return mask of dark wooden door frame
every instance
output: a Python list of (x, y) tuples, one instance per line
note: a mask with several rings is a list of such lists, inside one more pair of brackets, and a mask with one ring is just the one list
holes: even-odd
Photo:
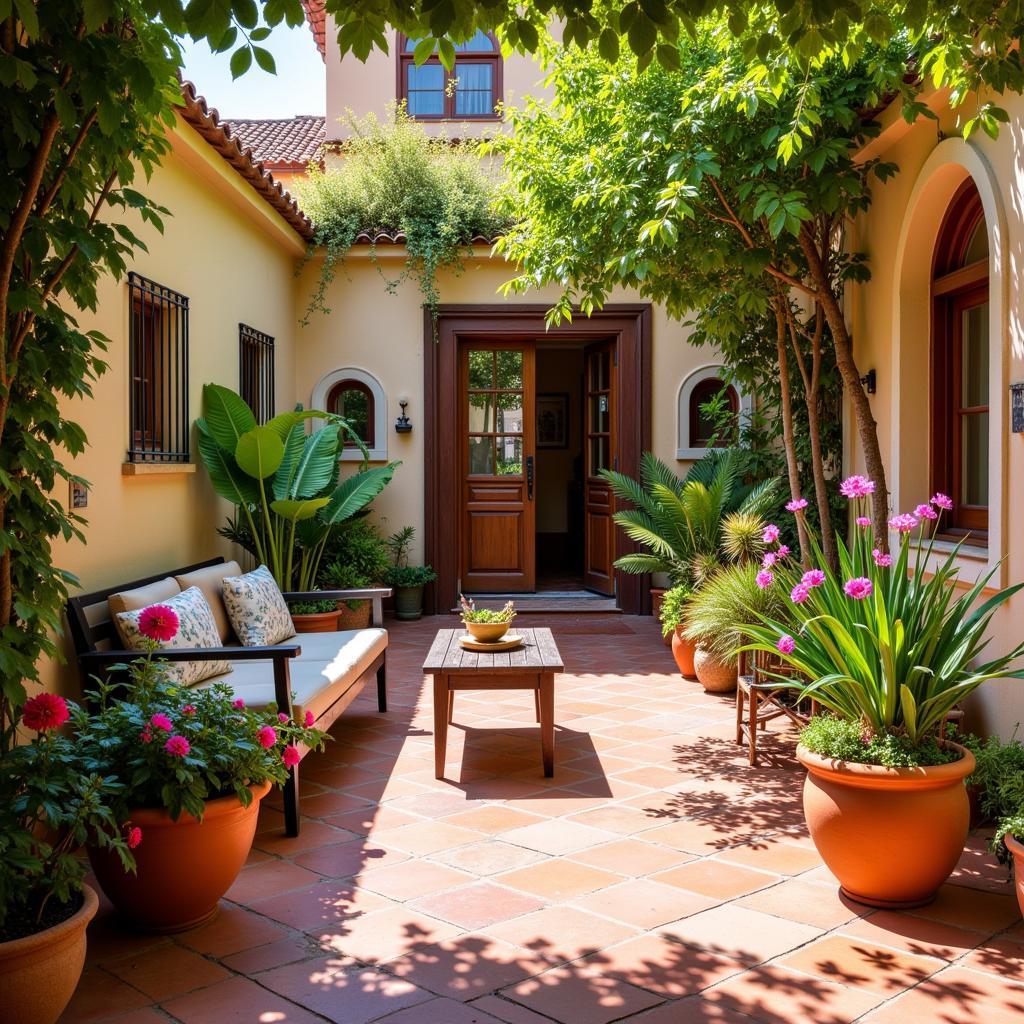
[[(620, 418), (618, 455), (620, 471), (637, 477), (642, 453), (651, 447), (652, 365), (651, 361), (652, 311), (650, 304), (615, 304), (552, 330), (546, 331), (544, 317), (550, 307), (542, 304), (501, 305), (447, 304), (438, 307), (436, 342), (430, 310), (424, 309), (424, 468), (425, 558), (439, 576), (426, 594), (427, 613), (446, 613), (457, 602), (459, 543), (460, 459), (455, 447), (458, 442), (458, 346), (460, 338), (486, 337), (492, 339), (532, 337), (585, 341), (611, 337), (616, 341)], [(650, 611), (649, 579), (616, 572), (618, 604), (627, 613), (644, 614)], [(636, 549), (620, 530), (616, 533), (616, 557)]]

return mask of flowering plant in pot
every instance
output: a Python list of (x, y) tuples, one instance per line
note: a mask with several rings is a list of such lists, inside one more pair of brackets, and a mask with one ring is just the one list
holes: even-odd
[(505, 635), (517, 614), (514, 604), (510, 599), (501, 609), (496, 610), (476, 607), (474, 601), (460, 594), (460, 616), (468, 632), (479, 642), (496, 642)]
[(212, 915), (246, 860), (255, 833), (259, 803), (273, 785), (283, 785), (305, 749), (321, 749), (327, 735), (313, 728), (312, 712), (298, 722), (272, 704), (256, 709), (247, 707), (227, 683), (215, 679), (192, 687), (180, 684), (153, 655), (157, 642), (173, 639), (179, 626), (173, 609), (158, 605), (145, 610), (139, 620), (140, 631), (154, 643), (147, 655), (121, 668), (129, 681), (98, 682), (94, 712), (77, 711), (73, 716), (77, 751), (91, 771), (124, 781), (115, 803), (116, 817), (136, 845), (136, 874), (126, 873), (122, 861), (101, 845), (89, 845), (90, 861), (101, 887), (121, 913), (146, 930), (172, 932), (194, 926)]
[[(802, 696), (812, 696), (839, 724), (812, 722), (803, 733), (797, 756), (809, 770), (804, 789), (804, 810), (815, 845), (850, 897), (877, 906), (912, 906), (927, 902), (957, 863), (968, 830), (969, 808), (964, 782), (976, 765), (967, 748), (942, 739), (943, 722), (952, 708), (990, 678), (1024, 677), (1024, 670), (1012, 666), (1024, 653), (1024, 644), (987, 661), (981, 658), (991, 617), (1024, 583), (984, 596), (995, 569), (956, 596), (958, 546), (933, 565), (935, 531), (942, 513), (952, 508), (952, 500), (941, 494), (888, 522), (899, 538), (897, 553), (889, 554), (874, 533), (866, 505), (875, 485), (860, 475), (842, 482), (841, 491), (853, 504), (856, 525), (850, 545), (837, 537), (840, 573), (804, 567), (766, 555), (758, 580), (762, 588), (778, 588), (786, 596), (787, 623), (768, 616), (747, 629), (751, 649), (774, 653), (811, 682), (797, 685)], [(825, 564), (820, 547), (812, 537), (811, 549), (819, 565)], [(786, 507), (801, 516), (806, 502), (797, 499)]]
[(36, 733), (30, 741), (15, 743), (0, 754), (0, 1001), (4, 1021), (13, 1024), (52, 1024), (59, 1018), (75, 990), (85, 961), (86, 927), (99, 906), (95, 892), (84, 882), (85, 864), (75, 853), (86, 841), (107, 852), (128, 873), (135, 868), (130, 847), (136, 845), (133, 835), (120, 828), (113, 803), (122, 792), (122, 785), (111, 776), (92, 770), (71, 738), (60, 730), (79, 709), (56, 694), (42, 693), (27, 699), (13, 723)]

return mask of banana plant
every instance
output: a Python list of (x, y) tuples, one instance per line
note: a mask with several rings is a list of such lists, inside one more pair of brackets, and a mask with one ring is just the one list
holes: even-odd
[[(236, 505), (237, 515), (221, 533), (244, 541), (260, 562), (268, 567), (282, 591), (314, 589), (323, 553), (333, 530), (363, 510), (390, 481), (399, 463), (370, 468), (364, 465), (352, 476), (339, 478), (339, 454), (346, 438), (354, 439), (366, 456), (366, 449), (343, 417), (298, 406), (260, 426), (245, 400), (228, 388), (213, 383), (203, 386), (204, 417), (196, 421), (199, 452), (216, 493)], [(307, 434), (306, 420), (327, 420), (319, 430)]]

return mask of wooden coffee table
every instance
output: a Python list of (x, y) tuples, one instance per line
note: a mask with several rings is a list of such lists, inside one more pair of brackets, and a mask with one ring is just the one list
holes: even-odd
[(455, 690), (534, 690), (539, 724), (545, 778), (553, 776), (554, 750), (554, 676), (565, 668), (549, 628), (515, 628), (515, 632), (523, 636), (523, 646), (507, 652), (479, 653), (464, 649), (458, 639), (466, 633), (464, 629), (443, 629), (439, 631), (423, 665), (423, 671), (433, 675), (435, 759), (435, 778), (443, 778), (446, 752), (448, 723), (451, 719)]

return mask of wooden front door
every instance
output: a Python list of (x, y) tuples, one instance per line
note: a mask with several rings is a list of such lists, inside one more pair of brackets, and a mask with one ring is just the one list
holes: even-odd
[(614, 499), (609, 485), (599, 474), (602, 469), (617, 469), (616, 441), (617, 431), (616, 383), (617, 373), (614, 341), (607, 341), (588, 346), (586, 350), (585, 368), (584, 437), (586, 468), (584, 490), (585, 539), (584, 552), (584, 587), (611, 596), (615, 591), (614, 569), (615, 526), (612, 521)]
[(460, 346), (460, 438), (462, 493), (461, 528), (461, 587), (464, 592), (498, 591), (523, 592), (535, 590), (535, 355), (532, 343), (470, 341)]

